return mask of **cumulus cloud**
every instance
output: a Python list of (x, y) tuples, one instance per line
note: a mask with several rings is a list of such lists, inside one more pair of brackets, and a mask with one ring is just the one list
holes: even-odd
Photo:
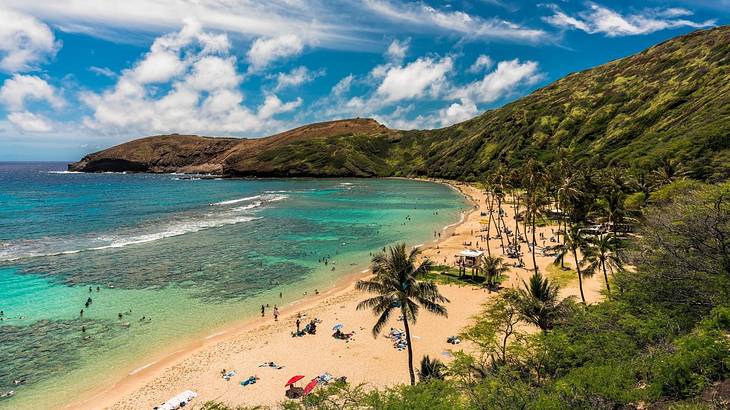
[(30, 100), (37, 101), (45, 101), (56, 109), (64, 107), (65, 102), (58, 94), (54, 87), (49, 84), (42, 78), (32, 75), (15, 74), (4, 82), (2, 88), (0, 88), (0, 102), (6, 106), (10, 111), (21, 111), (25, 109), (26, 102)]
[(302, 40), (299, 36), (292, 34), (286, 34), (271, 38), (259, 38), (253, 42), (247, 54), (247, 58), (250, 64), (250, 71), (256, 71), (261, 70), (275, 61), (300, 54), (303, 50), (304, 44)]
[(320, 70), (316, 71), (312, 71), (304, 66), (299, 66), (285, 73), (283, 72), (279, 73), (275, 76), (276, 82), (275, 91), (290, 87), (294, 87), (313, 81), (317, 76), (323, 75), (323, 71)]
[(229, 41), (225, 35), (206, 32), (195, 21), (188, 21), (180, 31), (162, 36), (155, 40), (147, 53), (129, 69), (123, 70), (114, 86), (99, 93), (88, 91), (81, 94), (80, 99), (93, 113), (83, 120), (87, 127), (98, 130), (127, 133), (134, 132), (140, 133), (161, 132), (229, 133), (257, 132), (277, 125), (273, 117), (280, 113), (291, 111), (301, 105), (301, 99), (284, 103), (274, 95), (268, 95), (260, 106), (254, 110), (243, 105), (244, 97), (240, 90), (243, 77), (237, 70), (236, 57), (230, 54)]
[(657, 9), (646, 9), (638, 13), (623, 15), (606, 7), (593, 3), (589, 3), (589, 8), (575, 16), (568, 15), (555, 5), (550, 6), (554, 14), (542, 18), (548, 23), (558, 27), (580, 30), (590, 34), (603, 34), (612, 37), (647, 34), (662, 30), (683, 27), (699, 28), (713, 26), (716, 22), (712, 20), (700, 22), (679, 18), (693, 15), (689, 10), (679, 8)]
[(279, 98), (274, 95), (267, 95), (263, 104), (258, 111), (258, 117), (261, 119), (268, 119), (277, 114), (292, 111), (300, 106), (302, 102), (301, 98), (297, 98), (296, 100), (284, 103)]
[(52, 32), (48, 26), (35, 18), (0, 6), (0, 70), (11, 72), (16, 72), (32, 70), (48, 58), (54, 56), (60, 45), (56, 40)]
[(493, 66), (494, 62), (489, 56), (483, 54), (478, 56), (478, 57), (468, 70), (469, 72), (474, 73), (478, 73), (486, 69), (490, 69)]
[(453, 68), (453, 61), (449, 56), (436, 60), (429, 58), (420, 58), (413, 62), (401, 67), (391, 67), (385, 71), (383, 80), (375, 92), (378, 99), (382, 99), (383, 103), (390, 103), (408, 99), (420, 98), (427, 95), (435, 97), (441, 90), (447, 75)]
[(457, 102), (452, 103), (447, 107), (438, 111), (439, 121), (440, 126), (446, 126), (467, 120), (475, 116), (479, 111), (475, 103), (468, 99), (464, 98)]
[(386, 56), (391, 60), (395, 62), (401, 62), (405, 57), (410, 45), (410, 40), (400, 41), (396, 39), (392, 41), (386, 51)]
[(421, 2), (399, 3), (388, 0), (365, 0), (363, 4), (373, 12), (391, 21), (425, 31), (431, 31), (435, 29), (442, 31), (454, 33), (465, 37), (479, 39), (494, 39), (514, 41), (533, 42), (543, 39), (548, 35), (543, 30), (526, 28), (514, 23), (498, 19), (486, 19), (460, 11), (448, 11), (440, 10)]
[(509, 95), (521, 86), (534, 84), (543, 78), (539, 70), (538, 63), (533, 61), (521, 62), (517, 59), (506, 61), (500, 61), (495, 70), (487, 74), (480, 80), (473, 82), (461, 87), (457, 87), (452, 90), (450, 94), (452, 98), (455, 98), (482, 103), (489, 103)]
[(18, 128), (23, 131), (43, 133), (51, 131), (53, 128), (51, 124), (48, 120), (41, 116), (27, 111), (15, 112), (9, 114), (7, 118), (9, 122)]

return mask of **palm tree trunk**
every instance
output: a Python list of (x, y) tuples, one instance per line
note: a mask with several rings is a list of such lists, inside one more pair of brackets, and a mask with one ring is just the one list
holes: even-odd
[(519, 236), (518, 238), (519, 232), (518, 216), (519, 212), (519, 196), (517, 196), (516, 201), (517, 206), (515, 210), (514, 216), (515, 220), (515, 231), (514, 235), (515, 241), (515, 248), (519, 247)]
[(584, 304), (585, 304), (585, 299), (583, 289), (582, 279), (582, 275), (580, 269), (579, 262), (577, 256), (577, 252), (575, 248), (573, 250), (574, 259), (576, 264), (576, 269), (579, 281), (579, 286), (581, 299)]
[(407, 317), (405, 309), (401, 308), (401, 310), (403, 317), (404, 328), (406, 335), (407, 348), (408, 356), (408, 367), (410, 379), (410, 384), (415, 386), (415, 375), (413, 367), (413, 353), (411, 343), (411, 338), (409, 326)]
[(605, 281), (608, 295), (610, 299), (611, 292), (607, 275), (606, 265), (605, 267), (605, 261), (601, 261), (602, 268)]
[[(563, 229), (564, 235), (566, 234), (569, 228), (567, 219), (565, 220), (564, 220)], [(565, 271), (564, 257), (562, 257), (561, 260), (561, 269)], [(560, 244), (560, 235), (558, 232), (558, 244)], [(565, 236), (563, 236), (563, 247), (565, 244)], [(565, 219), (563, 218), (562, 218), (561, 219)]]
[(493, 199), (494, 201), (493, 195), (490, 195), (489, 201), (488, 212), (487, 234), (486, 245), (489, 257), (490, 255), (491, 257), (490, 242), (491, 230), (491, 226), (493, 210)]
[(500, 230), (501, 212), (501, 199), (499, 196), (497, 199), (498, 207), (497, 212), (498, 210), (498, 214), (496, 222), (497, 226), (497, 231), (499, 235), (502, 251), (503, 254), (504, 252), (504, 243), (502, 233)]
[(536, 274), (538, 271), (538, 267), (536, 263), (536, 247), (535, 226), (536, 226), (535, 219), (536, 216), (533, 212), (532, 219), (532, 255), (534, 270)]

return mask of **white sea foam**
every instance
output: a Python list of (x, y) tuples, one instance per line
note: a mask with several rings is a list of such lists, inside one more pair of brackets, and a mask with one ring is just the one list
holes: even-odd
[(148, 368), (158, 362), (159, 361), (156, 361), (149, 363), (136, 369), (135, 369), (128, 374), (130, 375), (132, 375), (136, 374), (145, 369)]
[[(286, 195), (269, 193), (271, 194), (265, 194), (246, 197), (242, 198), (232, 199), (210, 204), (214, 206), (221, 206), (232, 205), (236, 204), (255, 200), (259, 199), (262, 201), (256, 201), (261, 203), (266, 202), (274, 202), (286, 199), (289, 197)], [(234, 208), (234, 210), (239, 210), (251, 209), (249, 208), (242, 207), (238, 208)]]
[(170, 226), (167, 230), (164, 231), (116, 239), (114, 239), (107, 245), (90, 248), (88, 250), (97, 250), (113, 248), (118, 248), (130, 245), (151, 242), (166, 238), (178, 236), (190, 233), (198, 232), (202, 230), (251, 221), (258, 218), (250, 216), (238, 216), (228, 218), (185, 222)]
[[(162, 239), (179, 236), (204, 230), (251, 221), (259, 218), (249, 215), (238, 215), (224, 214), (208, 219), (172, 222), (162, 226), (159, 231), (135, 235), (130, 235), (123, 233), (108, 234), (94, 237), (76, 238), (48, 238), (37, 241), (25, 241), (17, 243), (5, 243), (0, 250), (0, 261), (12, 261), (37, 257), (57, 256), (89, 251), (95, 251), (107, 249), (120, 248), (131, 245), (153, 242)], [(77, 249), (62, 249), (69, 246), (77, 246)], [(78, 247), (80, 243), (82, 247)]]
[(256, 199), (261, 198), (261, 195), (257, 195), (253, 196), (247, 197), (217, 202), (218, 203), (213, 203), (210, 205), (222, 206), (226, 205), (230, 205), (239, 203), (249, 201)]
[(45, 171), (41, 173), (52, 174), (80, 174), (83, 172), (75, 171)]

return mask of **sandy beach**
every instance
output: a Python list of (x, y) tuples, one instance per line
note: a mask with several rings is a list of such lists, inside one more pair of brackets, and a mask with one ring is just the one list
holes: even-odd
[[(351, 383), (383, 386), (408, 382), (407, 353), (394, 348), (391, 340), (386, 337), (388, 327), (403, 328), (395, 316), (382, 335), (374, 338), (371, 332), (375, 319), (370, 311), (357, 311), (354, 306), (368, 296), (354, 289), (354, 281), (368, 276), (368, 271), (347, 275), (334, 287), (317, 295), (311, 295), (281, 308), (279, 320), (275, 322), (269, 309), (265, 317), (233, 324), (206, 337), (177, 352), (165, 353), (151, 363), (143, 363), (128, 375), (110, 386), (92, 392), (64, 408), (85, 409), (129, 409), (152, 408), (180, 392), (189, 389), (200, 394), (193, 402), (195, 407), (211, 399), (231, 405), (261, 405), (274, 407), (284, 399), (284, 384), (293, 375), (305, 375), (304, 382), (326, 372), (336, 377), (345, 376)], [(448, 363), (453, 351), (470, 348), (467, 342), (455, 346), (447, 343), (447, 337), (458, 334), (482, 308), (493, 294), (482, 288), (473, 286), (439, 285), (440, 290), (450, 301), (447, 305), (449, 317), (444, 319), (423, 312), (412, 327), (414, 357), (417, 362), (425, 353)], [(420, 245), (424, 256), (438, 263), (452, 264), (456, 253), (466, 248), (464, 242), (471, 242), (471, 248), (484, 248), (486, 244), (478, 238), (482, 226), (480, 212), (487, 210), (486, 195), (480, 190), (469, 185), (452, 184), (472, 201), (473, 209), (464, 213), (460, 223), (447, 227), (431, 241)], [(531, 274), (532, 260), (530, 253), (524, 253), (526, 268), (511, 268), (503, 287), (517, 286)], [(316, 334), (299, 337), (290, 336), (296, 327), (295, 322), (299, 314), (303, 315), (302, 325), (315, 317), (322, 321)], [(588, 303), (601, 299), (602, 278), (595, 276), (584, 281), (584, 289)], [(333, 338), (331, 328), (338, 323), (344, 324), (343, 332), (355, 332), (349, 342)], [(563, 295), (579, 295), (576, 277), (565, 281), (562, 291)], [(538, 256), (536, 261), (542, 272), (551, 275), (548, 265), (552, 264), (554, 258)], [(255, 375), (260, 379), (254, 385), (240, 386), (239, 381)], [(501, 255), (499, 240), (491, 240), (490, 248), (493, 255)], [(236, 375), (228, 382), (221, 377), (221, 369), (236, 371)], [(514, 223), (511, 206), (503, 205), (508, 225)], [(258, 367), (265, 362), (274, 362), (283, 368)], [(552, 228), (548, 226), (537, 230), (549, 238)], [(505, 262), (515, 262), (505, 257)]]

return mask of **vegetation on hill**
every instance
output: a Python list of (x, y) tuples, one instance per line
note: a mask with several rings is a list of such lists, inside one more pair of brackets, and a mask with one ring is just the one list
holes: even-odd
[[(356, 119), (313, 124), (262, 139), (233, 140), (239, 143), (219, 143), (198, 137), (197, 146), (169, 143), (182, 136), (161, 136), (126, 144), (88, 156), (78, 163), (70, 165), (71, 169), (86, 171), (117, 170), (127, 162), (130, 171), (211, 170), (217, 173), (241, 176), (424, 176), (476, 181), (483, 173), (504, 166), (513, 169), (523, 166), (531, 159), (549, 163), (564, 156), (581, 165), (600, 168), (608, 166), (630, 168), (638, 175), (661, 167), (666, 163), (682, 164), (682, 171), (699, 180), (720, 181), (730, 177), (730, 26), (708, 30), (699, 31), (664, 42), (635, 55), (567, 76), (521, 99), (467, 121), (443, 129), (404, 131), (390, 130), (370, 119)], [(160, 141), (165, 141), (167, 148), (159, 150)]]

